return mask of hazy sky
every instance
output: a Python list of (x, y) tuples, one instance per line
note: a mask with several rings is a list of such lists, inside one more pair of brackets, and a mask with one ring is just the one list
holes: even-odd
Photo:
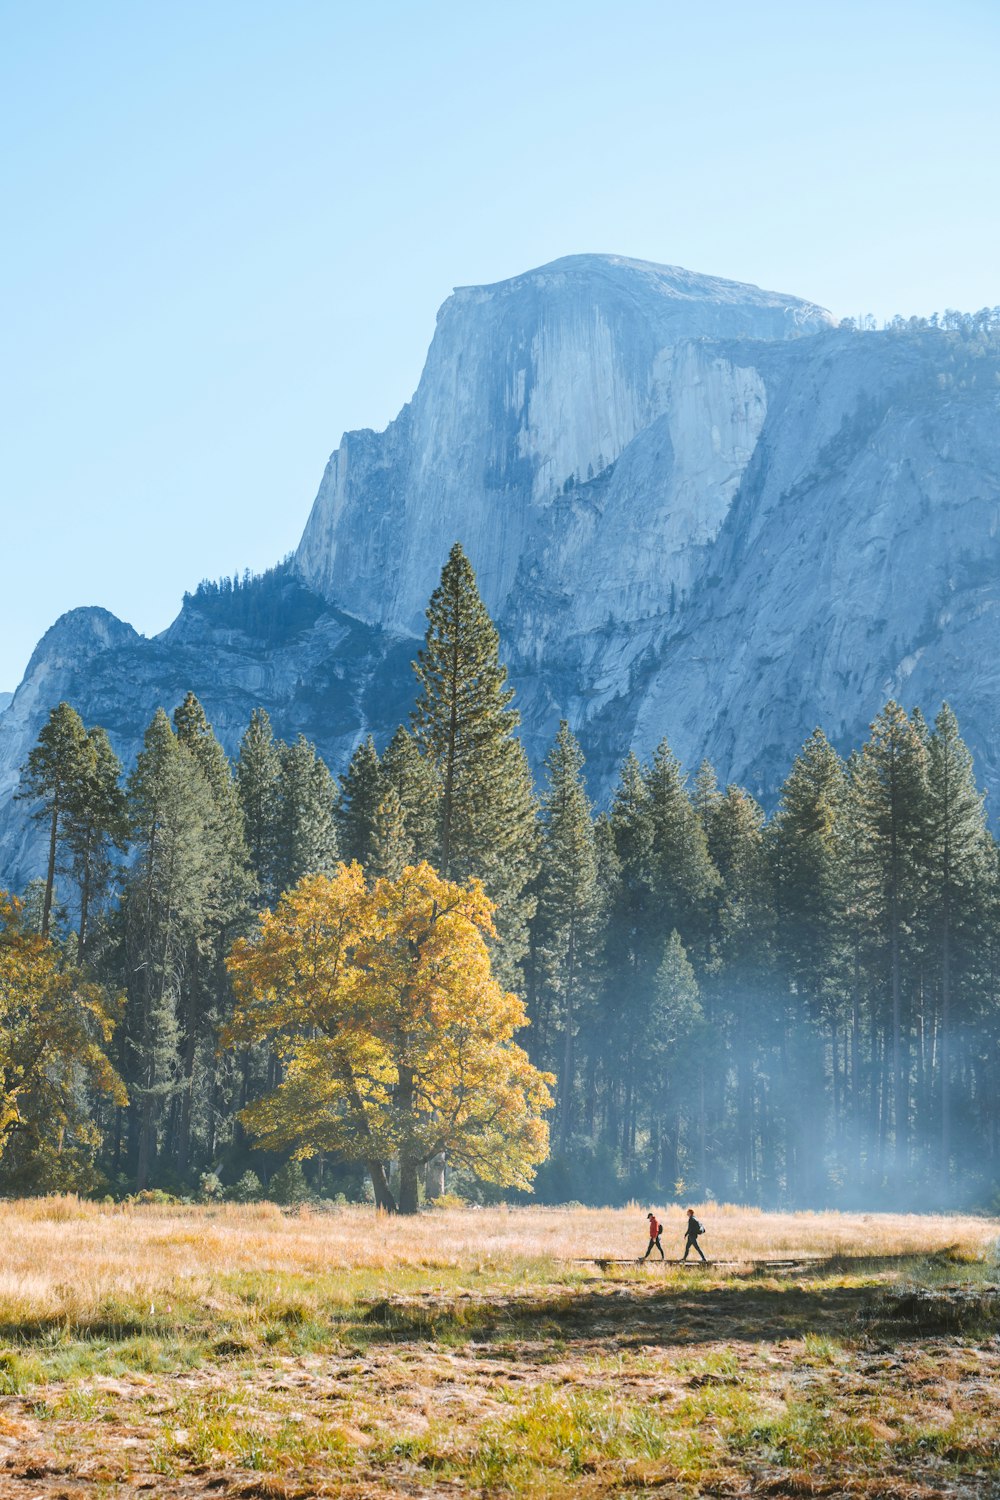
[(36, 639), (63, 610), (100, 603), (149, 634), (164, 628), (200, 577), (269, 565), (296, 544), (326, 460), (345, 428), (384, 425), (413, 391), (441, 302), (456, 284), (496, 281), (570, 252), (607, 251), (684, 266), (806, 296), (845, 316), (1000, 304), (1000, 47), (998, 0), (812, 3), (541, 0), (447, 4), (145, 0), (0, 0), (0, 326), (4, 352), (0, 396), (0, 689), (15, 687)]

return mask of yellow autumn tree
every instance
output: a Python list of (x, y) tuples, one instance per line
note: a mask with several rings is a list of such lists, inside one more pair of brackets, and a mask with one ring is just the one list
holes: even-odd
[(0, 891), (0, 1176), (6, 1189), (32, 1190), (83, 1186), (100, 1136), (87, 1108), (89, 1095), (102, 1094), (119, 1106), (128, 1103), (125, 1089), (106, 1053), (115, 1025), (115, 1005), (102, 987), (88, 981), (83, 971), (68, 961), (58, 945), (26, 926), (20, 901)]
[[(547, 1157), (551, 1075), (539, 1072), (512, 1038), (527, 1022), (523, 1003), (494, 979), (485, 938), (493, 936), (492, 905), (476, 880), (464, 886), (443, 879), (425, 862), (367, 887), (360, 865), (341, 866), (335, 877), (308, 876), (282, 897), (273, 913), (263, 913), (256, 935), (236, 942), (228, 962), (237, 1004), (224, 1041), (233, 1047), (268, 1041), (282, 1063), (282, 1080), (274, 1091), (242, 1111), (243, 1122), (267, 1149), (292, 1149), (300, 1159), (324, 1150), (366, 1164), (380, 1208), (416, 1212), (419, 1168), (441, 1152), (489, 1183), (530, 1189), (536, 1166)], [(400, 1163), (399, 1202), (391, 1192), (384, 1164), (391, 1159)]]

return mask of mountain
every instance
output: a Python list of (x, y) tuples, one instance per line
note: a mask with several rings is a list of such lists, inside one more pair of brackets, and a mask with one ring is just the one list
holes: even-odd
[(349, 432), (329, 461), (295, 558), (255, 582), (198, 588), (164, 635), (147, 641), (102, 610), (73, 611), (46, 633), (0, 725), (0, 883), (19, 884), (39, 867), (35, 840), (10, 792), (44, 715), (61, 696), (107, 728), (128, 761), (155, 705), (171, 707), (192, 687), (232, 751), (254, 705), (264, 703), (284, 736), (304, 731), (339, 769), (362, 733), (389, 734), (413, 696), (409, 667), (424, 608), (452, 542), (462, 540), (501, 632), (533, 761), (539, 763), (561, 716), (569, 717), (587, 750), (594, 796), (604, 796), (628, 747), (646, 755), (665, 733), (688, 766), (704, 756), (771, 804), (791, 757), (818, 721), (843, 748), (858, 742), (888, 694), (934, 711), (946, 695), (958, 714), (989, 788), (1000, 781), (1000, 675), (992, 650), (1000, 601), (1000, 349), (996, 315), (950, 320), (947, 329), (902, 323), (882, 332), (837, 328), (822, 309), (792, 296), (614, 256), (574, 256), (493, 286), (458, 288), (443, 306), (416, 394), (384, 432)]

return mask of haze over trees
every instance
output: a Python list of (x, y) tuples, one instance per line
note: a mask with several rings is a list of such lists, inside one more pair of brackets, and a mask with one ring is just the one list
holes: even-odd
[[(45, 877), (7, 917), (8, 930), (84, 1005), (78, 1080), (59, 1104), (37, 1087), (24, 1093), (20, 1144), (0, 1150), (0, 1186), (50, 1185), (60, 1153), (41, 1123), (61, 1109), (68, 1144), (60, 1181), (128, 1189), (253, 1191), (251, 1180), (327, 1195), (371, 1191), (382, 1205), (409, 1208), (443, 1183), (483, 1200), (530, 1185), (544, 1198), (603, 1202), (713, 1195), (767, 1206), (989, 1204), (1000, 1186), (1000, 864), (968, 750), (947, 704), (932, 723), (890, 701), (846, 761), (817, 728), (794, 761), (770, 819), (744, 787), (719, 787), (708, 764), (689, 775), (664, 740), (646, 763), (628, 755), (607, 810), (591, 807), (582, 753), (567, 724), (561, 723), (539, 787), (532, 786), (498, 640), (461, 547), (454, 547), (430, 603), (412, 717), (382, 749), (365, 738), (337, 781), (307, 741), (279, 743), (263, 710), (254, 713), (232, 767), (193, 695), (154, 718), (126, 784), (105, 735), (60, 703), (25, 766), (22, 789), (49, 836)], [(20, 1020), (0, 1036), (7, 1079), (16, 1064)], [(545, 1074), (554, 1079), (547, 1126)]]

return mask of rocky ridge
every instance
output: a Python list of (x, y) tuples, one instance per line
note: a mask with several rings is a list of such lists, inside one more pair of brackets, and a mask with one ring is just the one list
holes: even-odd
[(443, 306), (417, 393), (386, 431), (347, 433), (329, 462), (294, 560), (241, 591), (198, 590), (166, 633), (148, 641), (100, 609), (71, 611), (45, 635), (0, 723), (0, 884), (22, 884), (38, 867), (37, 847), (22, 805), (10, 801), (19, 768), (51, 704), (67, 697), (89, 721), (105, 723), (122, 758), (132, 760), (151, 712), (195, 689), (230, 751), (258, 702), (270, 710), (280, 734), (307, 733), (338, 770), (363, 732), (387, 735), (406, 712), (413, 691), (408, 665), (423, 624), (423, 609), (452, 541), (462, 540), (500, 627), (533, 762), (540, 763), (560, 716), (569, 717), (587, 750), (595, 797), (603, 797), (627, 748), (646, 754), (665, 733), (688, 766), (704, 756), (770, 804), (792, 756), (817, 722), (845, 749), (859, 739), (888, 694), (933, 713), (944, 696), (956, 709), (988, 788), (1000, 783), (1000, 675), (993, 650), (1000, 602), (1000, 355), (995, 338), (965, 339), (932, 329), (861, 333), (834, 328), (824, 311), (797, 298), (612, 256), (574, 256), (496, 286), (458, 289)]

